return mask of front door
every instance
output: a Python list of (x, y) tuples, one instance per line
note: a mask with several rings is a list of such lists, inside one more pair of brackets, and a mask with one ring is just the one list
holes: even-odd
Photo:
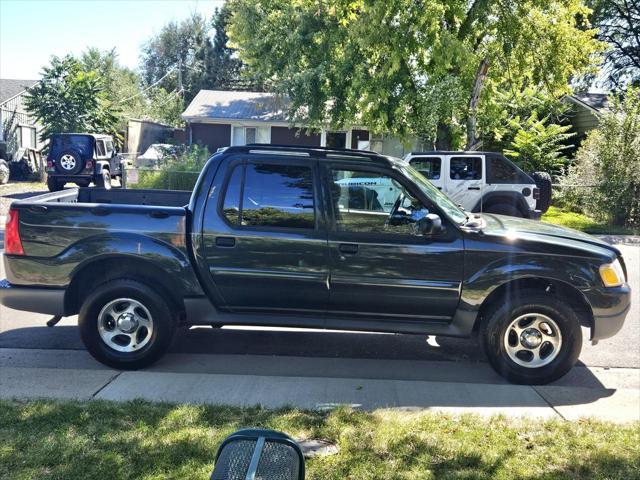
[(424, 155), (426, 156), (411, 157), (410, 162), (411, 166), (417, 170), (435, 186), (440, 190), (444, 189), (445, 182), (443, 173), (442, 172), (444, 165), (444, 161), (443, 163), (444, 156), (434, 155)]
[(209, 271), (222, 304), (233, 311), (324, 312), (328, 301), (328, 259), (326, 230), (318, 208), (317, 161), (290, 158), (280, 159), (276, 157), (261, 160), (247, 159), (230, 160), (225, 179), (212, 188), (213, 194), (205, 212), (203, 239)]
[(446, 178), (445, 194), (455, 203), (470, 211), (474, 208), (476, 204), (480, 199), (484, 182), (484, 168), (483, 170), (484, 159), (484, 155), (469, 155), (459, 156), (451, 155), (448, 162), (449, 166), (447, 171), (442, 173)]
[(421, 321), (449, 321), (453, 316), (458, 303), (463, 271), (463, 241), (457, 229), (447, 224), (447, 219), (443, 217), (443, 223), (448, 226), (445, 234), (436, 238), (426, 238), (415, 231), (416, 221), (430, 213), (437, 213), (433, 207), (420, 199), (421, 195), (412, 190), (401, 175), (389, 169), (347, 164), (333, 164), (326, 167), (324, 178), (329, 185), (330, 209), (333, 213), (332, 224), (329, 234), (329, 249), (331, 258), (330, 294), (329, 311), (334, 314), (359, 316), (364, 319), (387, 317)]

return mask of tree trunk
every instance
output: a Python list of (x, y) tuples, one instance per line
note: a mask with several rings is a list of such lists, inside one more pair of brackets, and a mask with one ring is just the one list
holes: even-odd
[(489, 66), (489, 62), (487, 58), (483, 58), (476, 73), (473, 90), (470, 98), (469, 107), (469, 112), (467, 122), (467, 141), (466, 150), (473, 150), (478, 148), (480, 144), (476, 135), (477, 133), (477, 106), (484, 83), (485, 82)]
[(452, 138), (451, 126), (447, 124), (443, 123), (438, 123), (437, 128), (436, 137), (434, 147), (435, 150), (451, 150)]

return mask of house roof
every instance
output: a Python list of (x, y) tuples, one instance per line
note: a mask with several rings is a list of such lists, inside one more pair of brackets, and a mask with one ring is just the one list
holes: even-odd
[(242, 120), (264, 122), (286, 122), (289, 102), (286, 98), (272, 93), (256, 92), (208, 90), (201, 90), (191, 102), (187, 108), (182, 114), (182, 118), (189, 121), (206, 120)]
[(591, 109), (597, 112), (601, 112), (608, 109), (609, 105), (608, 100), (608, 95), (601, 93), (578, 93), (573, 95), (569, 95), (565, 97), (577, 104)]
[(3, 103), (8, 100), (14, 97), (23, 91), (27, 88), (32, 86), (36, 84), (39, 80), (29, 80), (7, 79), (0, 79), (0, 103)]

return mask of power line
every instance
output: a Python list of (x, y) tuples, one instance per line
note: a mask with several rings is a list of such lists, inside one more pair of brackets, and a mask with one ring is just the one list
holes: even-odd
[(120, 105), (128, 101), (141, 95), (150, 89), (157, 85), (169, 75), (175, 71), (177, 67), (178, 66), (173, 66), (166, 74), (155, 82), (139, 92), (119, 102), (117, 105)]

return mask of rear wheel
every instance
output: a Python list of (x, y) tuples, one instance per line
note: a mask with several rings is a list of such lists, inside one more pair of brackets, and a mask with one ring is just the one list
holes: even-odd
[(54, 177), (47, 176), (47, 185), (48, 189), (50, 192), (54, 192), (62, 190), (64, 187), (65, 183), (59, 181)]
[(512, 298), (506, 298), (499, 302), (488, 312), (483, 321), (482, 333), (485, 351), (492, 366), (498, 373), (512, 382), (523, 384), (546, 384), (563, 376), (573, 367), (579, 356), (582, 344), (582, 334), (579, 321), (574, 311), (554, 296), (537, 290), (521, 291)]
[(169, 347), (176, 329), (176, 324), (173, 312), (167, 302), (153, 290), (146, 285), (133, 280), (123, 279), (108, 282), (100, 286), (83, 302), (79, 316), (79, 324), (81, 337), (90, 354), (99, 361), (114, 368), (127, 370), (143, 368), (157, 361)]

